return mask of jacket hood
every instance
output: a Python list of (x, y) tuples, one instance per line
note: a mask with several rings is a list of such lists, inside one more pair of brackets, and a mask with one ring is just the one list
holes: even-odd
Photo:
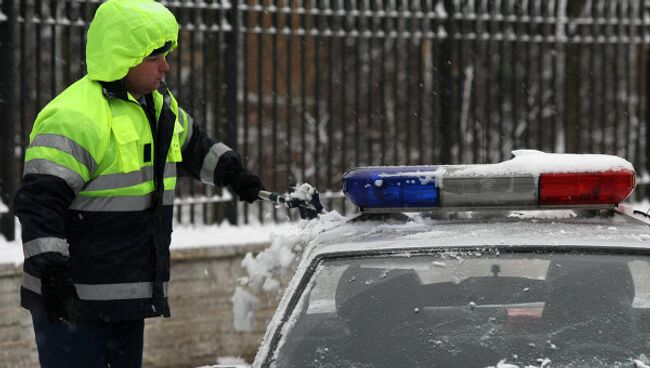
[(164, 46), (166, 42), (171, 42), (171, 51), (177, 46), (178, 25), (174, 16), (165, 6), (153, 0), (109, 0), (99, 6), (87, 33), (86, 58), (88, 77), (92, 80), (109, 82), (122, 79), (127, 73), (129, 69), (139, 64), (154, 50)]

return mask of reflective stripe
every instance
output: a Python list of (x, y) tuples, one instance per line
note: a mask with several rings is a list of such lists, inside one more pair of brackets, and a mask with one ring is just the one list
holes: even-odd
[(42, 238), (37, 238), (28, 242), (23, 244), (23, 251), (25, 258), (28, 258), (40, 254), (48, 252), (56, 252), (61, 254), (69, 258), (69, 247), (67, 242), (65, 239), (50, 237), (44, 237)]
[[(86, 184), (83, 191), (92, 191), (114, 189), (137, 185), (149, 181), (153, 180), (153, 166), (146, 166), (137, 171), (126, 173), (122, 173), (101, 175)], [(164, 174), (166, 178), (176, 176), (176, 163), (166, 163)]]
[[(151, 298), (153, 294), (153, 282), (139, 282), (137, 283), (105, 284), (94, 285), (90, 284), (75, 284), (80, 299), (87, 300), (101, 301), (114, 300)], [(168, 282), (163, 282), (163, 294), (166, 298), (168, 289)]]
[(176, 177), (177, 175), (177, 164), (174, 162), (168, 162), (165, 167), (163, 177), (166, 178)]
[[(137, 299), (142, 299), (151, 298), (153, 294), (153, 282), (137, 282), (135, 283), (101, 284), (75, 284), (79, 298), (83, 300), (104, 301), (114, 300)], [(41, 294), (41, 280), (38, 278), (23, 271), (21, 286), (35, 293)], [(168, 282), (163, 282), (163, 294), (166, 298), (168, 294)]]
[(183, 111), (180, 114), (181, 124), (183, 124), (186, 116), (188, 121), (186, 131), (186, 138), (181, 148), (182, 152), (186, 148), (192, 136), (193, 132), (193, 118)]
[(172, 205), (174, 204), (175, 196), (175, 191), (173, 190), (166, 190), (163, 194), (163, 205)]
[(29, 274), (25, 271), (23, 271), (21, 283), (21, 286), (29, 290), (38, 294), (41, 294), (41, 280), (38, 278)]
[(31, 143), (29, 147), (35, 147), (40, 146), (54, 148), (71, 155), (78, 161), (86, 166), (91, 175), (97, 167), (97, 163), (89, 152), (83, 147), (76, 142), (65, 136), (52, 134), (43, 134), (41, 135), (37, 135)]
[[(77, 196), (72, 203), (69, 208), (75, 210), (84, 211), (107, 212), (132, 211), (140, 211), (151, 207), (152, 203), (152, 193), (140, 196), (121, 196), (101, 197)], [(175, 195), (174, 190), (166, 190), (163, 195), (163, 205), (172, 205), (174, 200)]]
[(75, 171), (63, 165), (44, 159), (33, 159), (25, 162), (23, 176), (30, 174), (46, 174), (55, 176), (65, 181), (75, 193), (79, 192), (85, 183), (84, 179)]
[(232, 149), (222, 143), (217, 143), (212, 146), (209, 151), (204, 158), (200, 174), (202, 182), (214, 185), (214, 173), (218, 162), (222, 155)]

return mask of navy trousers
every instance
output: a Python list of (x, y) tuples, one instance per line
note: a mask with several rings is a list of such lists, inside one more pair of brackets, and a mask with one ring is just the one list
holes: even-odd
[(144, 320), (105, 322), (81, 322), (73, 324), (68, 324), (61, 322), (48, 322), (46, 318), (33, 314), (32, 318), (39, 357), (39, 361), (42, 368), (108, 368), (140, 368), (142, 364)]

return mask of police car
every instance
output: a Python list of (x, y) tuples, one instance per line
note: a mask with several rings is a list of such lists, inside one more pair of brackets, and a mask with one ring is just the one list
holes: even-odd
[(635, 188), (635, 171), (630, 163), (616, 156), (549, 154), (533, 151), (518, 151), (514, 159), (497, 164), (405, 167), (363, 167), (348, 171), (342, 179), (346, 197), (361, 209), (359, 216), (319, 234), (310, 244), (270, 324), (252, 367), (440, 367), (451, 368), (490, 367), (650, 367), (650, 230), (646, 213), (621, 204)]

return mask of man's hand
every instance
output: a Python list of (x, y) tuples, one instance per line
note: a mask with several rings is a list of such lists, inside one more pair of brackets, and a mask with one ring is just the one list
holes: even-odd
[(236, 174), (231, 181), (231, 189), (238, 195), (240, 200), (251, 203), (257, 200), (259, 191), (265, 189), (259, 177), (251, 173), (245, 169)]
[(47, 267), (42, 273), (41, 282), (41, 290), (44, 307), (48, 321), (52, 322), (57, 321), (73, 322), (78, 321), (81, 303), (70, 275), (69, 268), (67, 265), (56, 265)]

